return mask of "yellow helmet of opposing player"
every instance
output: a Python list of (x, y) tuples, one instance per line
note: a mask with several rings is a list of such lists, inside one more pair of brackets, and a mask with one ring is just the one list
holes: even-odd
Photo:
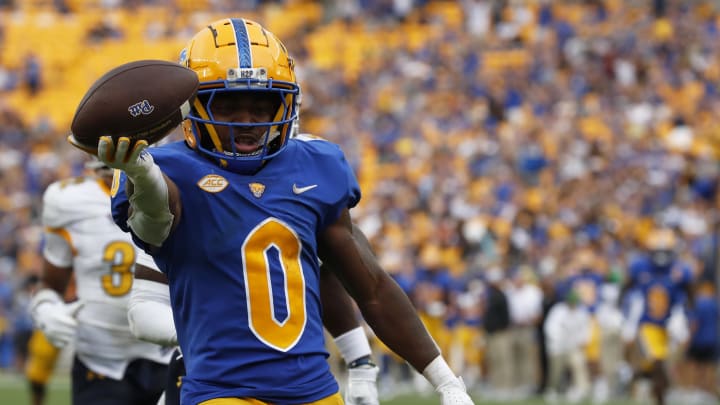
[[(298, 118), (300, 90), (295, 77), (293, 60), (280, 40), (256, 22), (239, 18), (227, 18), (213, 22), (196, 34), (181, 53), (179, 62), (197, 73), (200, 83), (199, 91), (184, 127), (185, 137), (188, 145), (218, 162), (221, 166), (238, 173), (252, 173), (260, 168), (264, 160), (274, 157), (283, 150)], [(278, 109), (270, 122), (226, 122), (215, 120), (213, 112), (213, 101), (217, 94), (229, 92), (251, 92), (277, 96)], [(217, 126), (229, 127), (231, 136), (249, 127), (267, 127), (261, 148), (251, 153), (241, 153), (233, 147), (224, 147), (218, 135)], [(229, 145), (235, 145), (234, 139)]]

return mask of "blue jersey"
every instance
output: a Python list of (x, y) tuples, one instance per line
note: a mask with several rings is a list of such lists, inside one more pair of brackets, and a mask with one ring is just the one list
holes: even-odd
[(720, 341), (720, 335), (718, 332), (718, 317), (720, 310), (717, 300), (713, 295), (702, 295), (696, 300), (691, 315), (691, 319), (696, 328), (692, 334), (690, 346), (695, 347), (716, 347)]
[(670, 316), (671, 310), (675, 305), (684, 303), (687, 297), (685, 291), (692, 278), (691, 270), (679, 261), (666, 268), (659, 268), (645, 255), (634, 260), (629, 267), (631, 279), (634, 287), (642, 296), (644, 301), (643, 310), (640, 319), (640, 323), (648, 323), (665, 326)]
[[(338, 385), (329, 370), (324, 342), (319, 289), (319, 268), (316, 234), (338, 219), (342, 210), (352, 207), (360, 200), (360, 190), (355, 177), (338, 146), (326, 141), (302, 137), (290, 140), (284, 151), (272, 160), (256, 175), (250, 176), (227, 172), (180, 142), (148, 150), (162, 170), (179, 187), (183, 210), (180, 222), (162, 246), (150, 252), (169, 282), (171, 302), (179, 341), (186, 363), (187, 373), (182, 386), (183, 404), (193, 404), (217, 397), (250, 397), (273, 403), (303, 403), (316, 401), (338, 392)], [(116, 222), (127, 230), (128, 203), (122, 174), (113, 199), (113, 215)], [(142, 241), (135, 239), (144, 248)]]

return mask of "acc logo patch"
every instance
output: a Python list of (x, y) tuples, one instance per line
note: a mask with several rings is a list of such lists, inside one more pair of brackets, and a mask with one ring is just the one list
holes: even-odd
[(150, 104), (148, 100), (144, 100), (134, 104), (128, 107), (128, 110), (133, 117), (136, 117), (140, 115), (148, 115), (152, 113), (154, 109), (154, 106)]
[(225, 189), (229, 184), (227, 180), (223, 177), (219, 175), (213, 174), (208, 174), (198, 181), (197, 185), (203, 190), (207, 192), (213, 193), (217, 193)]
[(265, 190), (265, 185), (260, 183), (252, 182), (254, 183), (249, 183), (249, 188), (251, 192), (256, 198), (260, 198), (263, 194)]

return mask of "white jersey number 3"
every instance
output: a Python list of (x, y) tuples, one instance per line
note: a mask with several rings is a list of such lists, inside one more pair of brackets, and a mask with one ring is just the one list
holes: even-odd
[(110, 272), (101, 276), (101, 284), (104, 291), (111, 296), (123, 296), (130, 292), (133, 280), (132, 268), (136, 258), (135, 248), (131, 243), (124, 241), (113, 241), (106, 246), (103, 252), (103, 261), (109, 264), (110, 268)]

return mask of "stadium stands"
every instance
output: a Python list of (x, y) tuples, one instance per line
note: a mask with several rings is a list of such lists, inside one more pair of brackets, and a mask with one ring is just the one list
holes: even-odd
[[(691, 265), (698, 280), (717, 280), (719, 123), (720, 13), (712, 1), (648, 2), (613, 0), (577, 1), (366, 1), (320, 2), (298, 0), (225, 2), (217, 0), (117, 1), (66, 0), (63, 13), (54, 1), (27, 1), (0, 10), (0, 212), (0, 285), (13, 286), (39, 271), (38, 209), (44, 185), (79, 169), (83, 156), (64, 141), (76, 105), (89, 85), (103, 72), (120, 63), (146, 58), (175, 60), (190, 33), (208, 21), (230, 13), (258, 20), (282, 37), (297, 59), (303, 94), (301, 129), (339, 143), (356, 169), (365, 194), (355, 216), (370, 237), (382, 262), (396, 276), (453, 356), (455, 368), (470, 375), (469, 382), (485, 388), (488, 363), (476, 364), (483, 356), (482, 326), (486, 270), (498, 266), (512, 301), (520, 278), (543, 288), (544, 305), (551, 305), (556, 286), (578, 269), (581, 260), (599, 274), (626, 278), (629, 261), (642, 251), (643, 240), (658, 226), (673, 228), (680, 241), (680, 258)], [(24, 85), (24, 66), (30, 54), (40, 60), (42, 88), (31, 95)], [(543, 381), (511, 381), (512, 393), (496, 391), (498, 398), (529, 393)], [(542, 308), (513, 300), (522, 310), (540, 314), (515, 326), (540, 328)], [(0, 316), (21, 318), (23, 309), (0, 300)], [(614, 371), (604, 370), (616, 393), (622, 391)], [(517, 367), (540, 368), (540, 361), (528, 360)], [(591, 260), (580, 253), (593, 250)]]

